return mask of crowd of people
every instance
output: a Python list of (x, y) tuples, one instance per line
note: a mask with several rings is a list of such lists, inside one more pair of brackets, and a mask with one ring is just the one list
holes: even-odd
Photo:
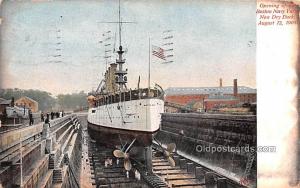
[[(41, 122), (48, 123), (49, 123), (51, 119), (52, 120), (56, 118), (64, 117), (65, 114), (64, 111), (59, 111), (61, 112), (49, 112), (47, 113), (41, 112), (40, 116)], [(34, 123), (34, 119), (32, 111), (29, 109), (28, 113), (29, 121), (29, 125), (33, 125)]]
[(64, 117), (65, 113), (64, 115), (64, 111), (59, 111), (61, 112), (54, 112), (46, 113), (46, 118), (45, 120), (45, 116), (43, 112), (41, 112), (41, 122), (49, 123), (50, 119), (52, 120), (56, 118)]

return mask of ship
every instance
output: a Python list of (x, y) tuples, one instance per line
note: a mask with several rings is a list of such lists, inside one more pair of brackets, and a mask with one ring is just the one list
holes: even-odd
[[(102, 144), (113, 147), (120, 146), (122, 147), (130, 145), (139, 146), (144, 147), (151, 146), (154, 134), (160, 129), (161, 115), (164, 111), (164, 93), (162, 88), (157, 83), (152, 89), (150, 86), (150, 68), (149, 71), (148, 87), (140, 88), (140, 78), (139, 76), (137, 87), (133, 89), (127, 88), (127, 79), (128, 69), (124, 68), (126, 64), (124, 57), (125, 52), (121, 42), (121, 32), (120, 5), (119, 3), (119, 19), (117, 23), (119, 24), (119, 47), (116, 51), (116, 60), (107, 67), (103, 78), (98, 86), (96, 91), (90, 93), (88, 97), (89, 107), (87, 120), (88, 122), (88, 131), (91, 138)], [(149, 61), (149, 68), (150, 66), (150, 59)]]

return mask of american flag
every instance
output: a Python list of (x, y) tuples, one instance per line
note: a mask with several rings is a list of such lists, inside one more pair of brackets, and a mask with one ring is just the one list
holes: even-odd
[(161, 59), (166, 60), (166, 57), (164, 53), (165, 50), (157, 46), (152, 45), (152, 55), (153, 55)]

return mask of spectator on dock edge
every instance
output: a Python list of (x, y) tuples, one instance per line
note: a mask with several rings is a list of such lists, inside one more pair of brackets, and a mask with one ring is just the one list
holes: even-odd
[(33, 125), (34, 121), (33, 119), (33, 115), (30, 109), (29, 111), (29, 125)]
[(44, 114), (45, 113), (41, 112), (41, 122), (44, 122)]

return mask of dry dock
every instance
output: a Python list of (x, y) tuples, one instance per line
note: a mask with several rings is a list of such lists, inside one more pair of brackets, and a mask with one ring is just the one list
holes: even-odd
[[(87, 114), (81, 113), (68, 115), (64, 117), (51, 120), (49, 124), (38, 123), (32, 126), (24, 125), (2, 130), (0, 134), (0, 182), (2, 187), (39, 187), (80, 187), (84, 188), (97, 187), (136, 187), (143, 188), (154, 187), (158, 188), (173, 187), (225, 188), (252, 187), (251, 181), (255, 178), (255, 157), (251, 159), (247, 152), (199, 152), (196, 148), (200, 146), (232, 146), (255, 145), (256, 136), (256, 116), (219, 115), (215, 114), (162, 114), (162, 127), (155, 137), (164, 147), (169, 143), (175, 143), (177, 148), (171, 155), (177, 165), (171, 167), (165, 157), (155, 155), (163, 150), (154, 141), (150, 154), (152, 170), (145, 169), (138, 160), (132, 159), (132, 170), (127, 173), (124, 169), (122, 159), (117, 160), (112, 154), (113, 149), (102, 146), (91, 140), (87, 132), (86, 119)], [(247, 174), (247, 185), (240, 181), (246, 170)]]

